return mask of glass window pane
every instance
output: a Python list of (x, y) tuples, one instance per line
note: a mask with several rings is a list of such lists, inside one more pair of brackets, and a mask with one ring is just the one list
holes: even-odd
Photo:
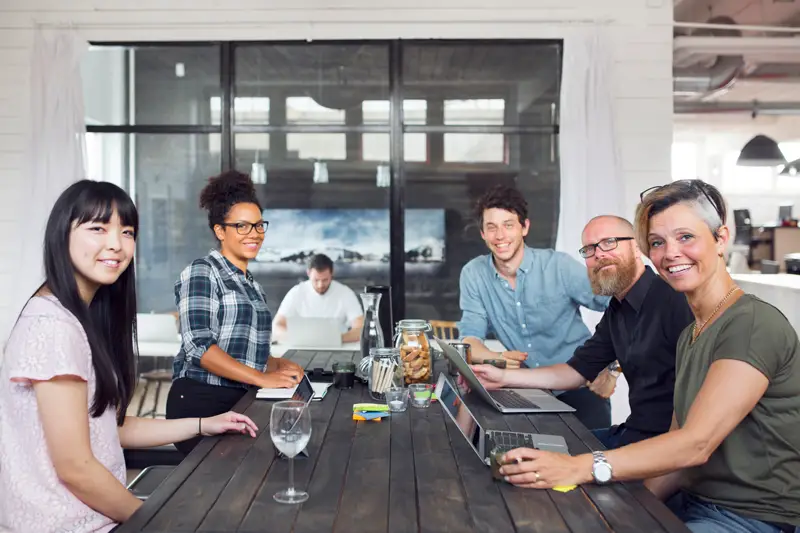
[(141, 46), (131, 47), (109, 46), (93, 46), (84, 57), (81, 64), (83, 79), (92, 81), (84, 84), (84, 96), (87, 124), (96, 125), (199, 125), (212, 123), (212, 111), (207, 103), (212, 97), (221, 97), (220, 80), (220, 49), (218, 45), (186, 46)]
[[(388, 232), (389, 210), (389, 182), (381, 179), (388, 170), (388, 165), (378, 162), (366, 162), (359, 159), (316, 161), (276, 156), (276, 146), (283, 142), (283, 135), (270, 133), (269, 145), (273, 152), (272, 157), (260, 159), (264, 180), (256, 184), (265, 210), (264, 217), (271, 222), (257, 262), (250, 264), (251, 271), (265, 289), (270, 309), (275, 311), (290, 288), (306, 277), (306, 261), (312, 253), (324, 253), (335, 261), (335, 279), (359, 293), (366, 284), (390, 284), (388, 255), (390, 250)], [(254, 134), (235, 134), (235, 167), (244, 172), (251, 172), (255, 161), (255, 150), (265, 148)], [(324, 165), (327, 182), (314, 181), (319, 175), (314, 165)], [(311, 138), (315, 135), (323, 142), (328, 134), (304, 134)]]
[(448, 133), (444, 136), (444, 162), (476, 162), (503, 163), (506, 159), (505, 140), (503, 134), (472, 134)]
[[(237, 96), (269, 98), (271, 103), (269, 123), (275, 125), (298, 124), (361, 124), (364, 100), (389, 100), (389, 79), (388, 46), (383, 44), (342, 44), (300, 43), (294, 44), (237, 44), (235, 51), (235, 92)], [(249, 121), (238, 112), (239, 102), (238, 97), (235, 102), (237, 109), (235, 116), (237, 124), (256, 123)]]
[[(551, 126), (557, 123), (561, 70), (561, 44), (541, 42), (517, 43), (487, 42), (457, 43), (439, 43), (431, 42), (405, 45), (403, 56), (403, 93), (406, 98), (427, 100), (429, 110), (427, 123), (431, 125), (454, 124), (486, 125), (490, 124), (538, 126)], [(438, 102), (439, 109), (435, 109), (434, 102)]]
[(124, 188), (128, 188), (128, 174), (127, 155), (129, 147), (127, 135), (115, 133), (86, 133), (86, 164), (87, 178), (94, 181), (107, 181)]
[[(390, 138), (389, 134), (363, 134), (362, 140), (363, 159), (366, 161), (390, 161)], [(404, 136), (404, 161), (424, 162), (427, 158), (427, 143), (426, 134), (418, 133), (406, 133)]]
[(406, 301), (406, 316), (427, 319), (460, 320), (459, 278), (462, 267), (470, 260), (487, 252), (472, 210), (480, 195), (493, 186), (500, 183), (517, 187), (528, 201), (528, 215), (531, 224), (526, 243), (532, 247), (551, 247), (555, 245), (560, 195), (559, 162), (554, 144), (558, 137), (545, 134), (501, 135), (498, 143), (491, 137), (475, 134), (462, 136), (474, 153), (481, 153), (484, 145), (505, 147), (505, 157), (499, 161), (485, 162), (476, 157), (464, 157), (457, 165), (447, 162), (407, 163), (405, 168), (406, 186), (406, 249), (407, 257), (405, 279)]
[(289, 97), (286, 104), (287, 108), (287, 122), (290, 124), (339, 124), (343, 125), (345, 122), (345, 110), (331, 109), (318, 104), (313, 98), (307, 97)]
[(476, 124), (487, 125), (504, 125), (505, 100), (501, 99), (472, 99), (470, 100), (446, 100), (444, 103), (444, 123), (447, 125), (472, 125)]
[(198, 207), (199, 192), (207, 183), (209, 177), (220, 173), (220, 153), (211, 153), (208, 147), (213, 144), (219, 145), (219, 134), (187, 134), (153, 135), (127, 135), (131, 149), (132, 166), (136, 200), (140, 219), (140, 231), (137, 240), (137, 282), (138, 304), (140, 312), (170, 312), (175, 310), (173, 286), (181, 271), (195, 259), (204, 255), (216, 244), (207, 223), (207, 214)]
[[(245, 124), (250, 124), (269, 125), (270, 99), (266, 97), (235, 97), (234, 102), (234, 123)], [(210, 99), (210, 104), (212, 124), (221, 124), (221, 107), (222, 101), (221, 97), (215, 96)]]
[(343, 133), (325, 133), (321, 134), (297, 133), (286, 133), (287, 158), (292, 159), (316, 159), (343, 160), (347, 159), (346, 135)]
[[(363, 124), (388, 124), (390, 120), (390, 100), (369, 100), (362, 102)], [(403, 107), (403, 124), (422, 125), (426, 124), (427, 116), (427, 102), (424, 100), (404, 100)]]

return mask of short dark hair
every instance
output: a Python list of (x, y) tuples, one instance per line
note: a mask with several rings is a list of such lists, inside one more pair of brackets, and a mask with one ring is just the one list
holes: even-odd
[(323, 254), (315, 254), (309, 259), (308, 264), (308, 270), (315, 270), (319, 272), (323, 272), (329, 269), (332, 273), (334, 269), (334, 263), (327, 255)]
[(208, 220), (209, 226), (213, 232), (215, 226), (224, 223), (226, 217), (234, 205), (241, 203), (253, 203), (262, 211), (261, 205), (257, 196), (254, 184), (248, 175), (235, 170), (231, 170), (210, 178), (208, 183), (202, 190), (200, 194), (200, 207), (208, 211)]
[(521, 192), (515, 188), (505, 185), (496, 185), (483, 194), (479, 199), (475, 207), (475, 213), (479, 226), (482, 227), (484, 212), (489, 209), (496, 208), (515, 213), (518, 217), (520, 224), (524, 225), (525, 221), (528, 217), (527, 202)]

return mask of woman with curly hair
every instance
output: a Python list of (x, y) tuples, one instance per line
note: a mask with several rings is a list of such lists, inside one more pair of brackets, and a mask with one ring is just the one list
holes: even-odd
[[(237, 403), (250, 387), (287, 388), (296, 386), (304, 372), (298, 365), (289, 361), (270, 357), (271, 315), (263, 289), (248, 270), (248, 262), (255, 258), (263, 242), (268, 223), (262, 219), (262, 210), (250, 177), (237, 171), (229, 171), (211, 179), (200, 195), (200, 207), (207, 210), (209, 226), (219, 243), (219, 248), (194, 261), (184, 269), (175, 285), (175, 294), (180, 320), (181, 348), (173, 363), (173, 382), (167, 401), (167, 418), (204, 417), (226, 412)], [(199, 441), (199, 437), (175, 444), (186, 455)]]

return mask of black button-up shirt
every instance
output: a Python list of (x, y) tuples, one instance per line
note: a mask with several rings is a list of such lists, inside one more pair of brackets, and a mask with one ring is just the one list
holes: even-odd
[(647, 266), (643, 275), (636, 281), (622, 301), (613, 298), (596, 328), (595, 334), (583, 345), (575, 351), (574, 355), (567, 363), (589, 381), (593, 381), (602, 370), (617, 359), (629, 385), (629, 401), (631, 413), (625, 424), (632, 429), (648, 432), (659, 433), (668, 431), (671, 424), (675, 375), (676, 344), (681, 333), (694, 319), (684, 295), (675, 291)]

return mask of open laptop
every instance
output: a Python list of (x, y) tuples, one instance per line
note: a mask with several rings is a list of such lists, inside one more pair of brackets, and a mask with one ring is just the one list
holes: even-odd
[(313, 348), (336, 349), (342, 347), (342, 336), (340, 320), (332, 318), (291, 316), (287, 318), (287, 343), (293, 347)]
[(489, 391), (483, 386), (462, 356), (449, 344), (436, 338), (436, 340), (446, 357), (455, 365), (459, 372), (469, 384), (470, 388), (475, 391), (485, 400), (499, 411), (503, 413), (542, 413), (575, 412), (574, 408), (559, 400), (545, 390), (528, 388), (516, 389), (507, 388)]
[(563, 437), (556, 435), (548, 435), (500, 430), (485, 430), (464, 402), (457, 389), (444, 373), (440, 373), (436, 388), (436, 396), (444, 411), (448, 414), (480, 459), (486, 466), (490, 464), (489, 453), (496, 447), (511, 449), (522, 447), (532, 448), (547, 451), (569, 454), (567, 443)]

